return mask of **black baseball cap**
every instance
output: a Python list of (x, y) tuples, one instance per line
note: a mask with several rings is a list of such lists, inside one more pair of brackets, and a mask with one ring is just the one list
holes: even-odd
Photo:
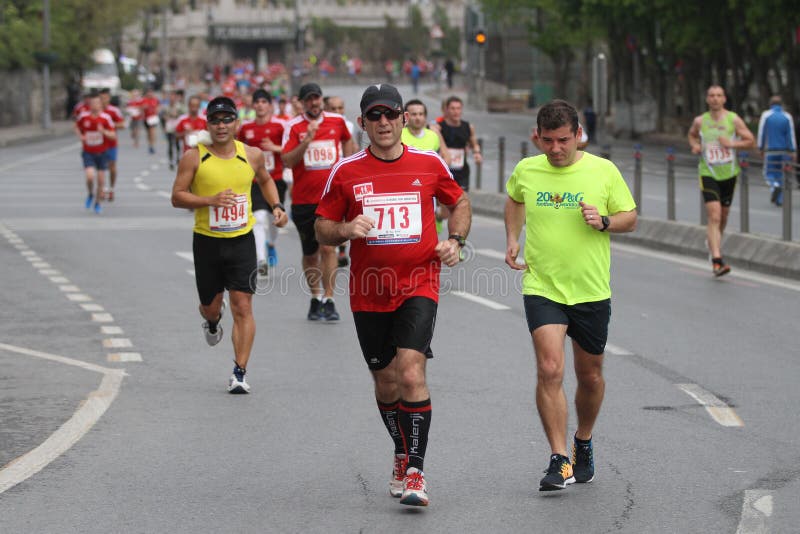
[(403, 103), (402, 98), (397, 88), (389, 84), (375, 84), (368, 87), (364, 92), (360, 103), (361, 113), (363, 114), (375, 107), (380, 106), (386, 107), (393, 110), (403, 112)]
[(299, 91), (298, 96), (299, 100), (304, 100), (311, 95), (315, 95), (322, 96), (322, 90), (318, 84), (314, 83), (307, 83), (302, 86)]
[(254, 91), (252, 95), (252, 99), (254, 102), (259, 99), (264, 99), (268, 102), (272, 102), (272, 98), (269, 92), (264, 89), (260, 88)]
[(209, 102), (206, 111), (206, 115), (209, 117), (216, 113), (225, 113), (237, 115), (237, 112), (235, 104), (232, 99), (222, 96), (213, 99)]

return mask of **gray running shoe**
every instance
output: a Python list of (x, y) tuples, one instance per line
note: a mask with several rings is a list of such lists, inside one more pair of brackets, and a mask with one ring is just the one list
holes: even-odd
[(223, 329), (221, 324), (219, 324), (224, 314), (224, 310), (226, 309), (227, 305), (226, 301), (223, 298), (220, 310), (220, 316), (218, 322), (214, 331), (212, 333), (208, 320), (204, 321), (201, 325), (203, 329), (206, 341), (209, 346), (214, 346), (219, 343), (223, 335)]

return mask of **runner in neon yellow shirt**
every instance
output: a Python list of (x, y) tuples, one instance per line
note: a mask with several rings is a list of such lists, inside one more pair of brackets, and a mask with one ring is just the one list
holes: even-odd
[[(604, 396), (603, 357), (610, 317), (610, 233), (631, 232), (635, 227), (637, 217), (633, 198), (617, 168), (611, 162), (578, 150), (581, 132), (576, 108), (563, 101), (555, 99), (538, 112), (536, 135), (543, 154), (522, 160), (515, 168), (507, 184), (508, 197), (505, 209), (507, 247), (506, 262), (512, 269), (523, 270), (523, 295), (527, 320), (537, 360), (537, 406), (551, 450), (549, 467), (540, 483), (540, 491), (559, 490), (574, 482), (591, 482), (594, 477), (592, 430)], [(574, 437), (572, 460), (566, 456), (567, 404), (563, 387), (564, 343), (566, 335), (571, 336), (577, 382), (576, 403), (578, 427)], [(524, 223), (526, 227), (525, 264), (517, 264), (520, 247), (518, 239)]]

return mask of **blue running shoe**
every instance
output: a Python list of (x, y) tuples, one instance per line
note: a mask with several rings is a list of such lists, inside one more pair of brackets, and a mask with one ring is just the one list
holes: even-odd
[(97, 201), (94, 205), (94, 212), (97, 214), (101, 214), (102, 212), (102, 208), (101, 206)]
[(275, 247), (271, 245), (267, 245), (268, 265), (272, 267), (276, 266), (278, 262), (278, 256)]
[(87, 209), (91, 209), (94, 198), (95, 197), (91, 194), (89, 194), (86, 199), (85, 204), (85, 208)]

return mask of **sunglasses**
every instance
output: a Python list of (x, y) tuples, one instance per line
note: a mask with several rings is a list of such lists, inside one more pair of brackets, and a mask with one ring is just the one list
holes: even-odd
[(387, 120), (391, 121), (399, 118), (402, 113), (401, 111), (394, 110), (386, 108), (379, 108), (368, 111), (364, 116), (368, 121), (372, 122), (376, 122), (380, 121), (382, 116), (386, 116)]
[(220, 117), (216, 118), (208, 119), (208, 123), (213, 125), (217, 125), (221, 123), (230, 124), (236, 120), (237, 120), (235, 116), (227, 115), (229, 116)]

